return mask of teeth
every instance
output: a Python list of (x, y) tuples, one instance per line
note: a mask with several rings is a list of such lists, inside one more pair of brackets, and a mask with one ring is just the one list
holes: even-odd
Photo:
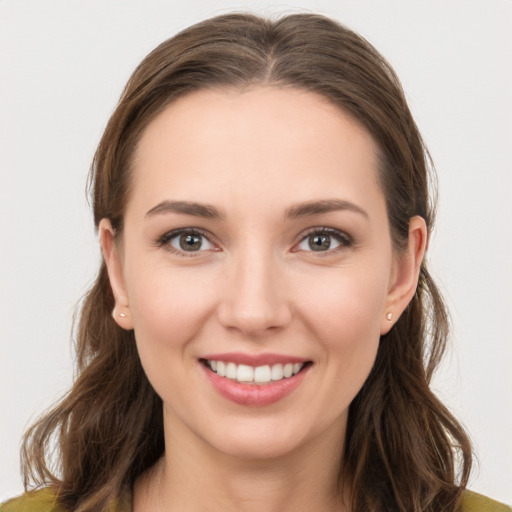
[(271, 367), (271, 379), (274, 381), (281, 380), (284, 376), (283, 369), (283, 365), (279, 364), (277, 364)]
[(216, 372), (219, 376), (228, 378), (239, 382), (259, 384), (265, 384), (273, 381), (277, 381), (296, 375), (303, 367), (305, 363), (288, 363), (284, 365), (280, 364), (276, 364), (272, 366), (268, 365), (254, 367), (242, 364), (238, 365), (232, 362), (227, 362), (211, 360), (207, 360), (207, 364), (212, 371)]
[(225, 376), (230, 379), (236, 379), (237, 375), (237, 366), (235, 363), (229, 362), (226, 366), (226, 371)]
[(267, 383), (271, 381), (271, 371), (270, 366), (267, 365), (265, 366), (256, 367), (254, 371), (254, 381), (257, 383)]
[(238, 367), (236, 374), (236, 379), (240, 382), (250, 382), (254, 380), (254, 368), (250, 366), (240, 364)]
[(221, 361), (218, 361), (217, 364), (217, 369), (216, 371), (219, 376), (225, 377), (226, 375), (225, 367), (225, 363)]

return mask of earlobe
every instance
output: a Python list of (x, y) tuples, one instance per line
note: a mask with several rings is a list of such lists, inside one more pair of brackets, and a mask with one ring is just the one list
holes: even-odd
[(101, 248), (104, 260), (107, 267), (110, 283), (115, 301), (115, 306), (112, 312), (112, 317), (120, 327), (128, 330), (133, 329), (133, 324), (129, 308), (129, 302), (124, 279), (122, 259), (115, 241), (115, 232), (109, 219), (104, 218), (100, 221), (98, 229)]
[(393, 279), (388, 294), (381, 324), (381, 335), (387, 334), (394, 324), (398, 319), (414, 296), (418, 283), (420, 271), (427, 245), (428, 235), (426, 224), (424, 219), (419, 216), (415, 216), (410, 219), (409, 226), (408, 247), (406, 252), (397, 255), (394, 263), (395, 267), (393, 274)]

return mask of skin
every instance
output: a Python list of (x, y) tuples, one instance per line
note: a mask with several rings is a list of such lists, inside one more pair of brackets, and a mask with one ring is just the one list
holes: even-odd
[[(126, 208), (123, 236), (117, 244), (108, 219), (100, 222), (100, 239), (116, 301), (115, 319), (122, 328), (135, 330), (139, 353), (150, 382), (163, 400), (166, 453), (154, 469), (139, 478), (134, 489), (134, 511), (171, 510), (283, 511), (344, 510), (337, 483), (349, 405), (371, 371), (381, 336), (389, 330), (413, 297), (428, 236), (422, 218), (411, 218), (408, 251), (398, 255), (392, 247), (384, 197), (377, 181), (376, 146), (368, 132), (347, 114), (318, 95), (303, 90), (259, 87), (244, 91), (203, 90), (174, 101), (148, 125), (135, 152), (132, 190)], [(201, 356), (222, 352), (275, 353), (305, 358), (313, 363), (300, 386), (279, 402), (263, 407), (241, 406), (222, 397), (207, 380)], [(168, 211), (147, 214), (164, 201), (191, 201), (215, 207), (222, 214), (221, 219)], [(356, 207), (286, 218), (286, 212), (298, 204), (333, 199), (345, 201)], [(164, 234), (183, 228), (199, 228), (207, 237), (198, 251), (180, 251), (179, 236), (159, 243)], [(310, 235), (327, 227), (340, 234), (340, 238), (327, 234), (328, 250), (313, 252)]]

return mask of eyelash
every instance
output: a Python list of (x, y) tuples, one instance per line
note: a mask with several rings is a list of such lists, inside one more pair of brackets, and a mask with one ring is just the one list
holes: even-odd
[[(326, 235), (335, 239), (340, 245), (333, 249), (329, 249), (325, 251), (302, 251), (309, 252), (321, 257), (333, 254), (350, 247), (354, 245), (352, 237), (345, 233), (336, 229), (327, 227), (315, 227), (307, 230), (301, 237), (298, 243), (294, 244), (294, 248), (291, 252), (302, 252), (295, 248), (313, 235)], [(204, 238), (211, 244), (215, 245), (211, 239), (211, 235), (199, 228), (184, 228), (173, 230), (166, 233), (157, 240), (155, 246), (163, 247), (168, 251), (180, 256), (191, 257), (197, 256), (197, 254), (206, 251), (180, 251), (171, 246), (169, 242), (174, 239), (182, 235), (198, 235)]]
[[(306, 252), (315, 253), (315, 256), (328, 256), (339, 252), (354, 245), (352, 237), (342, 231), (328, 227), (315, 227), (308, 230), (301, 237), (299, 242), (293, 247), (296, 247), (313, 235), (326, 235), (335, 239), (340, 245), (333, 249), (329, 249), (325, 251), (303, 251)], [(299, 252), (297, 249), (292, 252)]]
[(180, 229), (174, 230), (168, 232), (163, 235), (157, 240), (156, 245), (160, 247), (164, 247), (167, 251), (180, 256), (189, 257), (193, 257), (198, 255), (196, 254), (205, 251), (181, 251), (176, 249), (170, 245), (171, 240), (178, 237), (182, 235), (198, 235), (206, 239), (209, 243), (214, 244), (211, 239), (211, 236), (206, 232), (198, 228), (184, 228)]

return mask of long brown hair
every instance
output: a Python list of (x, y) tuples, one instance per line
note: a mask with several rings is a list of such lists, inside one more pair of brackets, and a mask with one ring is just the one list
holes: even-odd
[[(431, 161), (408, 107), (398, 78), (383, 57), (363, 38), (329, 18), (311, 14), (294, 14), (273, 21), (249, 14), (230, 14), (202, 21), (163, 43), (147, 56), (132, 75), (109, 122), (94, 158), (90, 179), (95, 223), (109, 217), (118, 237), (123, 231), (123, 216), (129, 192), (132, 158), (142, 131), (163, 108), (179, 96), (203, 88), (242, 88), (255, 85), (299, 88), (318, 93), (355, 117), (371, 133), (380, 150), (379, 180), (386, 199), (393, 243), (398, 252), (406, 247), (410, 217), (422, 215), (431, 231), (434, 217)], [(351, 479), (353, 511), (455, 511), (471, 468), (471, 446), (461, 426), (428, 388), (432, 375), (444, 351), (448, 332), (448, 316), (438, 291), (423, 262), (418, 288), (408, 308), (381, 342), (372, 372), (350, 407), (346, 445), (340, 478)], [(123, 331), (111, 318), (114, 302), (104, 262), (96, 281), (83, 300), (76, 335), (77, 377), (70, 393), (27, 432), (22, 451), (25, 485), (56, 485), (61, 504), (77, 512), (99, 510), (160, 458), (164, 452), (162, 403), (145, 376), (136, 349), (133, 331)], [(48, 459), (53, 445), (58, 449), (57, 465), (52, 467)]]

